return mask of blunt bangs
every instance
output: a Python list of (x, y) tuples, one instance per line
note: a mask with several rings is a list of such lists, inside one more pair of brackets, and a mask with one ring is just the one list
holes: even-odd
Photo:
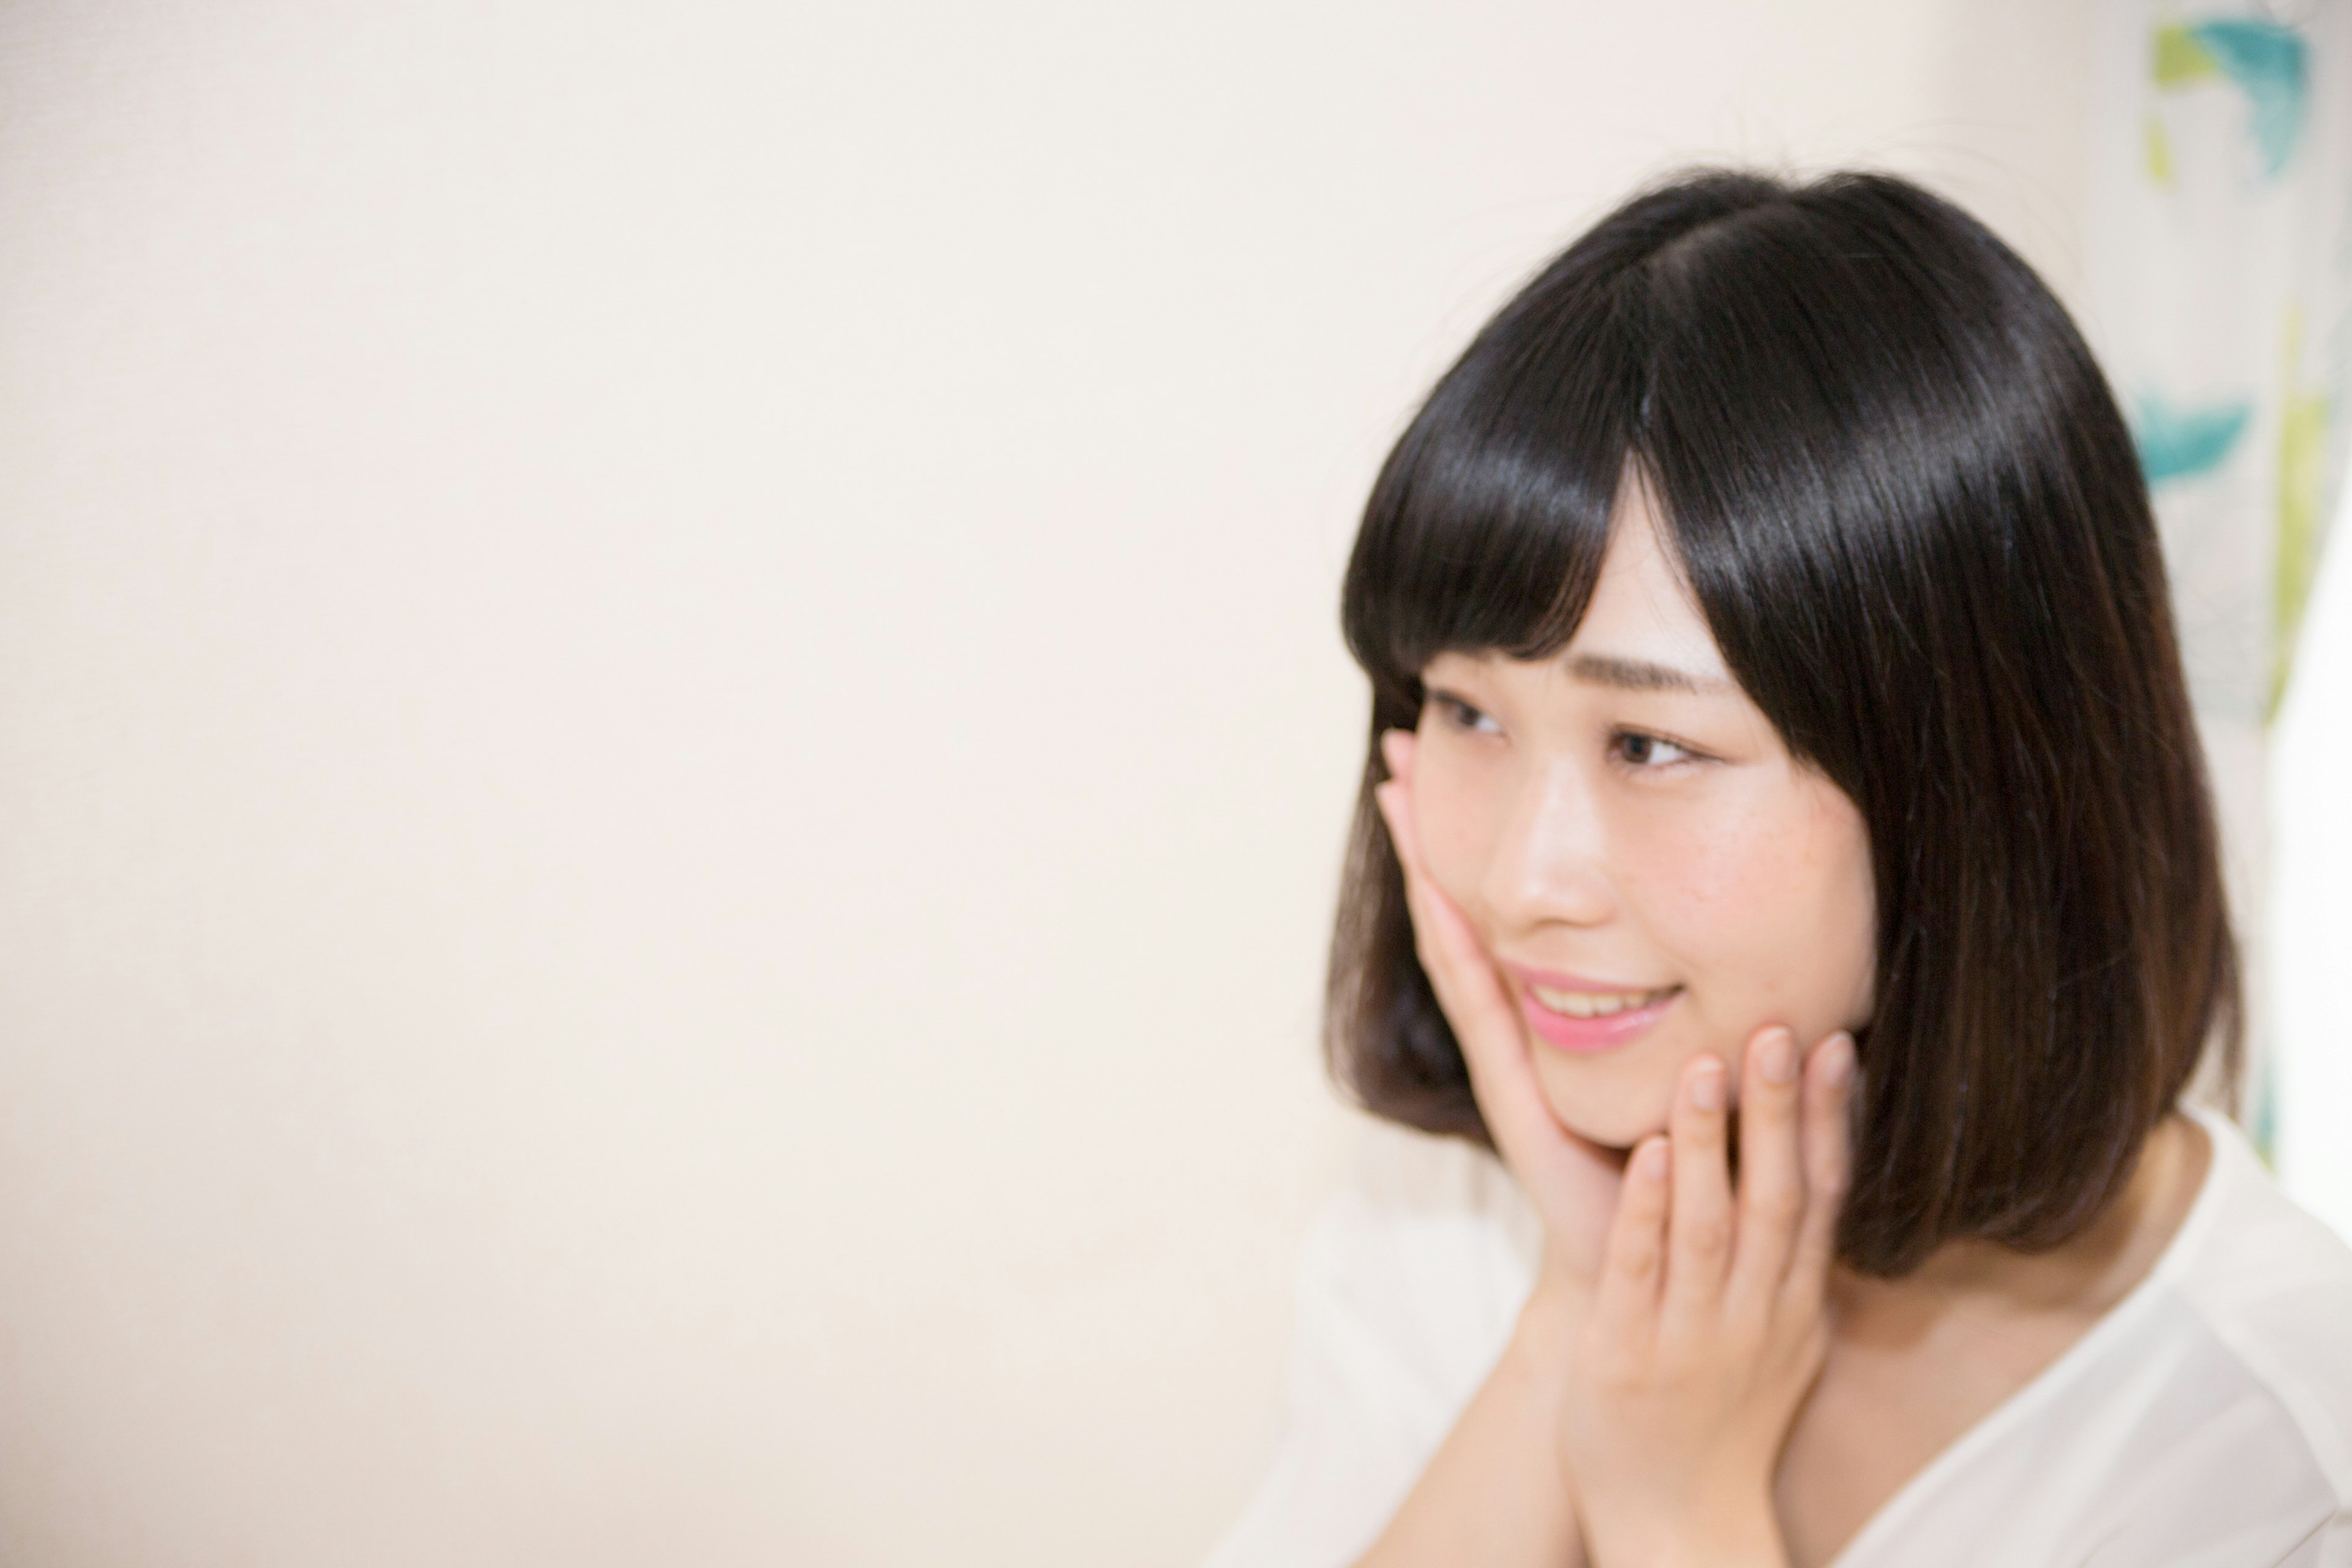
[(2214, 1047), (2233, 1112), (2242, 1053), (2238, 957), (2221, 885), (2217, 833), (2144, 479), (2119, 409), (2079, 332), (2035, 274), (1982, 225), (1947, 201), (1891, 175), (1843, 173), (1802, 186), (1745, 172), (1697, 171), (1633, 197), (1551, 261), (1482, 330), (1412, 419), (1374, 483), (1343, 585), (1343, 636), (1371, 684), (1371, 724), (1331, 955), (1325, 1043), (1335, 1078), (1368, 1110), (1411, 1126), (1489, 1143), (1459, 1051), (1415, 957), (1401, 876), (1370, 791), (1387, 777), (1378, 736), (1419, 722), (1422, 668), (1441, 650), (1548, 658), (1567, 645), (1591, 596), (1623, 475), (1638, 473), (1655, 499), (1673, 552), (1731, 672), (1798, 758), (1848, 795), (1869, 826), (1876, 888), (1875, 1012), (1859, 1045), (1853, 1184), (1841, 1227), (1841, 1255), (1865, 1273), (1903, 1274), (1947, 1239), (1979, 1236), (2031, 1251), (2078, 1234), (2127, 1182), (2145, 1140)]
[(1394, 724), (1411, 725), (1422, 701), (1417, 674), (1438, 651), (1496, 648), (1524, 658), (1543, 658), (1566, 645), (1589, 602), (1605, 549), (1641, 369), (1630, 334), (1612, 330), (1607, 294), (1590, 289), (1541, 332), (1490, 333), (1436, 390), (1377, 480), (1349, 575), (1343, 630), (1351, 651), (1374, 681), (1376, 708)]

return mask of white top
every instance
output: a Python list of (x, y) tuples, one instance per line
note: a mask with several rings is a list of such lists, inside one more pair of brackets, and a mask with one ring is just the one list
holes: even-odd
[[(1839, 1568), (2352, 1568), (2352, 1248), (2282, 1194), (2241, 1131), (2219, 1111), (2183, 1104), (2212, 1137), (2212, 1161), (2192, 1207), (2149, 1276), (2053, 1363), (1944, 1450), (1879, 1510), (1835, 1561)], [(1207, 1568), (1328, 1568), (1350, 1562), (1374, 1540), (1500, 1354), (1532, 1285), (1540, 1237), (1536, 1215), (1497, 1162), (1461, 1142), (1398, 1137), (1395, 1155), (1367, 1170), (1317, 1225), (1301, 1259), (1286, 1428), (1266, 1480)]]

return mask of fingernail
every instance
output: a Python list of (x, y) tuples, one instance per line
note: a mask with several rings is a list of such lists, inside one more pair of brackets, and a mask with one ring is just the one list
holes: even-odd
[(1794, 1079), (1797, 1068), (1794, 1038), (1784, 1029), (1776, 1029), (1766, 1037), (1759, 1048), (1759, 1068), (1764, 1081), (1777, 1085), (1786, 1085)]
[(1694, 1109), (1711, 1113), (1722, 1108), (1724, 1098), (1724, 1072), (1719, 1064), (1710, 1063), (1696, 1073), (1690, 1087), (1689, 1100)]
[(1843, 1087), (1852, 1079), (1855, 1065), (1854, 1043), (1850, 1034), (1840, 1030), (1827, 1045), (1828, 1059), (1823, 1068), (1825, 1081), (1832, 1088)]
[(1645, 1179), (1654, 1181), (1663, 1180), (1667, 1173), (1669, 1160), (1669, 1145), (1664, 1139), (1653, 1139), (1640, 1151), (1637, 1163), (1638, 1174)]

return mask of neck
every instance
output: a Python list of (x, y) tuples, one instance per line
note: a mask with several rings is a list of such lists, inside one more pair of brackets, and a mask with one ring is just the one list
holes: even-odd
[(2090, 1226), (2053, 1249), (2030, 1254), (1977, 1237), (1948, 1242), (1911, 1274), (1895, 1281), (1868, 1278), (1841, 1268), (1832, 1280), (1832, 1296), (1840, 1318), (1871, 1317), (1893, 1310), (1909, 1313), (1929, 1306), (1986, 1318), (2057, 1313), (2097, 1317), (2116, 1304), (2150, 1272), (2200, 1189), (2212, 1156), (2210, 1136), (2193, 1120), (2177, 1111), (2165, 1117), (2147, 1139), (2126, 1186)]

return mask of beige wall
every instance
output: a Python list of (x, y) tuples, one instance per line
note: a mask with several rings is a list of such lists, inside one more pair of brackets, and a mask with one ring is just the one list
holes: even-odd
[(1364, 485), (1412, 398), (1518, 275), (1641, 175), (1692, 155), (1874, 160), (1943, 181), (2072, 288), (2088, 24), (2079, 3), (1097, 5), (16, 4), (0, 14), (0, 1561), (26, 1564), (1184, 1564), (1239, 1507), (1273, 1436), (1290, 1255), (1348, 1137), (1312, 1055), (1320, 963), (1364, 700), (1335, 633), (1335, 586)]

